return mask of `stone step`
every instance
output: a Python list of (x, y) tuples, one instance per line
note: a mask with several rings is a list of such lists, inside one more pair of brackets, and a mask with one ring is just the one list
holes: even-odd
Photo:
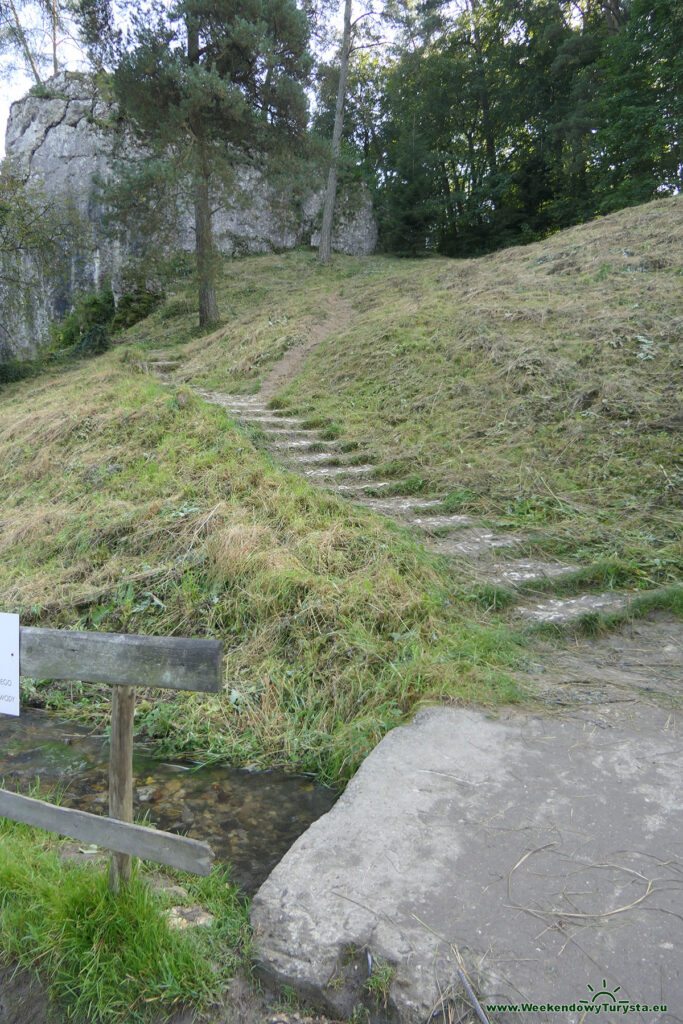
[(251, 396), (235, 396), (226, 394), (222, 397), (230, 404), (237, 408), (253, 408), (265, 411), (272, 412), (264, 401), (255, 395)]
[(368, 490), (384, 489), (394, 485), (395, 481), (372, 481), (370, 482), (331, 484), (327, 486), (331, 490), (340, 492), (343, 497), (357, 492), (361, 492)]
[(464, 526), (473, 523), (473, 518), (467, 515), (453, 514), (452, 515), (434, 516), (414, 516), (409, 519), (410, 524), (417, 526), (425, 530), (438, 529), (449, 527)]
[(235, 412), (235, 414), (240, 420), (258, 425), (266, 424), (279, 425), (297, 425), (299, 426), (305, 422), (303, 419), (293, 417), (275, 416), (272, 413), (263, 415), (250, 413), (247, 415)]
[(335, 454), (330, 452), (316, 452), (308, 454), (291, 454), (287, 459), (288, 463), (294, 466), (298, 464), (305, 465), (315, 463), (330, 463), (330, 460), (336, 458)]
[(265, 427), (261, 429), (265, 435), (278, 437), (284, 439), (288, 437), (306, 439), (317, 444), (315, 434), (312, 430), (308, 429), (286, 428)]
[(174, 370), (180, 367), (180, 360), (156, 360), (154, 361), (148, 361), (146, 365), (155, 371), (161, 371)]
[(623, 611), (632, 595), (624, 592), (609, 592), (600, 594), (584, 594), (577, 597), (559, 598), (551, 598), (541, 601), (518, 606), (515, 610), (518, 614), (534, 621), (541, 622), (563, 623), (571, 621), (585, 614), (595, 611), (602, 613), (618, 612)]
[(372, 465), (367, 465), (353, 466), (346, 465), (342, 466), (333, 466), (316, 469), (308, 469), (303, 471), (306, 476), (317, 477), (336, 476), (346, 474), (358, 475), (367, 473), (374, 472), (376, 467)]
[(257, 406), (240, 406), (233, 403), (223, 403), (224, 408), (228, 409), (235, 417), (243, 418), (248, 415), (250, 416), (254, 414), (258, 416), (265, 416), (269, 415), (269, 411), (265, 407)]
[[(327, 449), (332, 448), (339, 448), (338, 442), (334, 441), (325, 441), (313, 439), (307, 431), (307, 438), (304, 440), (277, 441), (273, 442), (272, 447), (279, 451), (285, 451), (291, 449), (302, 450), (319, 446), (323, 446)], [(343, 454), (340, 449), (340, 455)]]
[(488, 582), (499, 585), (518, 586), (526, 583), (556, 578), (576, 571), (579, 567), (559, 562), (553, 562), (534, 559), (518, 559), (505, 562), (492, 563), (483, 568), (483, 572)]
[(516, 546), (522, 542), (522, 537), (510, 534), (498, 534), (488, 528), (475, 526), (457, 531), (444, 537), (430, 538), (425, 542), (431, 551), (448, 556), (463, 556), (467, 558), (477, 558), (482, 557), (496, 548)]
[(369, 498), (357, 499), (356, 502), (374, 510), (389, 516), (394, 515), (402, 517), (408, 515), (417, 509), (426, 509), (440, 505), (443, 500), (439, 498), (426, 500), (422, 499), (400, 496), (384, 499), (376, 498)]

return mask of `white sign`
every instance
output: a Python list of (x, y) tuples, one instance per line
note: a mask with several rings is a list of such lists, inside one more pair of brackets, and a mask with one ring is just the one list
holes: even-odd
[(0, 613), (0, 713), (16, 716), (20, 714), (19, 683), (19, 643), (20, 631), (18, 614), (8, 613)]

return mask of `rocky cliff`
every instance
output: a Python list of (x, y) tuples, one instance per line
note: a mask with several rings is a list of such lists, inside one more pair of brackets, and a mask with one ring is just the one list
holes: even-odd
[[(96, 87), (91, 76), (63, 72), (49, 80), (39, 94), (30, 94), (12, 105), (6, 132), (6, 157), (23, 178), (75, 212), (85, 229), (88, 245), (75, 245), (68, 266), (57, 267), (50, 281), (38, 277), (28, 261), (25, 268), (25, 278), (34, 280), (32, 310), (5, 316), (5, 332), (16, 355), (33, 355), (48, 335), (49, 322), (67, 311), (75, 293), (94, 290), (111, 280), (115, 294), (137, 246), (131, 235), (115, 238), (105, 227), (98, 183), (112, 179), (117, 160), (138, 157), (113, 105)], [(214, 215), (214, 234), (217, 247), (226, 254), (254, 253), (288, 249), (303, 244), (317, 244), (317, 231), (323, 199), (323, 182), (295, 198), (292, 189), (282, 183), (272, 184), (258, 168), (238, 168), (232, 188), (217, 198)], [(350, 254), (369, 254), (375, 247), (377, 232), (369, 196), (361, 186), (340, 194), (333, 243), (335, 250)], [(194, 217), (180, 195), (173, 210), (173, 233), (170, 245), (179, 250), (194, 251)]]

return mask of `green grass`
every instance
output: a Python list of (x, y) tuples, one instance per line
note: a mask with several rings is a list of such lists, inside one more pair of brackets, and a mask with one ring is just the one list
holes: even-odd
[[(221, 409), (192, 398), (183, 404), (153, 379), (137, 373), (124, 349), (56, 375), (10, 386), (0, 404), (0, 444), (6, 455), (0, 548), (3, 608), (19, 611), (25, 624), (147, 634), (220, 637), (226, 652), (225, 691), (217, 696), (140, 692), (136, 733), (152, 740), (161, 755), (191, 752), (205, 758), (225, 757), (234, 764), (280, 765), (311, 771), (332, 784), (345, 780), (384, 733), (424, 700), (495, 703), (516, 697), (509, 672), (520, 656), (517, 640), (503, 625), (489, 623), (485, 612), (443, 560), (429, 554), (407, 533), (381, 517), (314, 488), (303, 479), (279, 469)], [(29, 685), (57, 710), (101, 723), (109, 714), (109, 687), (35, 682)]]
[(0, 820), (0, 934), (3, 960), (40, 974), (46, 981), (51, 1004), (50, 1021), (97, 1021), (101, 1024), (135, 1024), (155, 1020), (186, 1005), (200, 1010), (215, 1002), (231, 977), (248, 963), (250, 944), (247, 908), (228, 881), (225, 869), (214, 869), (210, 877), (202, 880), (179, 872), (168, 873), (169, 880), (187, 890), (186, 905), (199, 904), (215, 917), (212, 925), (179, 931), (168, 927), (164, 911), (179, 902), (179, 896), (152, 892), (148, 883), (148, 868), (135, 867), (130, 886), (115, 897), (107, 889), (107, 871), (95, 864), (76, 863), (59, 857), (60, 841), (40, 830)]
[[(524, 554), (561, 557), (584, 568), (545, 585), (556, 593), (621, 586), (642, 590), (675, 585), (681, 566), (673, 406), (681, 275), (671, 253), (681, 232), (683, 201), (675, 198), (618, 213), (526, 247), (465, 261), (336, 257), (331, 267), (320, 267), (309, 251), (225, 261), (219, 296), (221, 326), (206, 336), (195, 330), (194, 304), (187, 279), (179, 278), (160, 308), (125, 333), (123, 345), (93, 361), (6, 386), (0, 396), (0, 444), (4, 460), (0, 563), (3, 609), (20, 611), (24, 624), (221, 638), (226, 652), (225, 692), (216, 697), (144, 693), (138, 709), (137, 730), (166, 755), (186, 751), (239, 764), (282, 765), (314, 772), (327, 782), (342, 783), (385, 732), (426, 701), (495, 704), (517, 698), (513, 678), (530, 636), (508, 617), (513, 594), (478, 580), (475, 566), (429, 554), (410, 532), (279, 469), (259, 430), (240, 428), (223, 410), (191, 396), (182, 381), (242, 394), (255, 391), (282, 353), (325, 322), (329, 333), (292, 382), (273, 398), (272, 407), (292, 411), (374, 464), (375, 477), (390, 476), (394, 493), (444, 496), (443, 511), (469, 514), (495, 528), (525, 533)], [(63, 712), (96, 719), (108, 715), (108, 687), (83, 687), (72, 701), (70, 686), (35, 681), (34, 691)], [(143, 372), (145, 361), (170, 355), (178, 358), (178, 388), (167, 389)]]
[(224, 325), (212, 334), (187, 343), (192, 314), (186, 313), (168, 338), (163, 309), (129, 333), (130, 339), (182, 354), (183, 371), (197, 383), (234, 393), (254, 391), (282, 352), (330, 314), (334, 328), (293, 381), (273, 398), (272, 407), (296, 412), (328, 438), (359, 447), (395, 485), (385, 493), (446, 495), (445, 509), (484, 517), (495, 526), (541, 534), (543, 553), (581, 562), (618, 561), (624, 569), (637, 565), (641, 586), (672, 583), (681, 576), (679, 497), (683, 479), (677, 458), (676, 381), (680, 357), (680, 268), (675, 251), (683, 242), (683, 201), (678, 196), (620, 212), (558, 234), (542, 242), (475, 260), (399, 260), (383, 257), (336, 257), (331, 268), (321, 268), (311, 253), (300, 252), (228, 262), (219, 300)]

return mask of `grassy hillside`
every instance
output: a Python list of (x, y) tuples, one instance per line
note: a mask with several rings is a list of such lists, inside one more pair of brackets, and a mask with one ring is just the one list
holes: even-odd
[[(165, 751), (191, 750), (232, 757), (236, 763), (283, 763), (318, 771), (328, 779), (346, 776), (386, 728), (424, 696), (497, 701), (511, 696), (512, 686), (501, 671), (515, 650), (504, 629), (491, 624), (460, 594), (458, 582), (397, 528), (371, 512), (355, 508), (278, 469), (221, 410), (182, 393), (176, 395), (131, 369), (125, 351), (116, 351), (61, 374), (7, 387), (0, 402), (0, 445), (4, 454), (0, 584), (4, 610), (20, 610), (23, 623), (117, 631), (221, 637), (227, 651), (226, 693), (219, 698), (144, 693), (137, 717), (140, 733), (157, 738)], [(52, 704), (69, 712), (79, 699), (85, 714), (108, 709), (108, 688), (89, 685), (48, 689)], [(32, 686), (36, 698), (46, 687)]]
[(558, 234), (543, 242), (470, 261), (337, 258), (331, 278), (307, 253), (237, 263), (223, 294), (225, 328), (186, 347), (182, 369), (194, 382), (232, 392), (253, 390), (272, 361), (295, 339), (301, 318), (316, 318), (333, 286), (354, 310), (353, 319), (320, 346), (277, 404), (332, 425), (332, 433), (358, 445), (376, 459), (379, 473), (396, 476), (396, 492), (427, 491), (448, 494), (447, 509), (485, 515), (498, 526), (543, 528), (545, 550), (580, 558), (618, 557), (646, 581), (670, 580), (679, 573), (675, 528), (682, 478), (676, 455), (683, 415), (680, 403), (680, 342), (683, 325), (683, 199), (674, 198), (627, 210)]
[[(494, 702), (516, 698), (511, 671), (524, 665), (526, 637), (520, 626), (499, 616), (473, 567), (430, 554), (409, 531), (277, 467), (256, 428), (241, 427), (222, 410), (195, 397), (182, 381), (235, 393), (253, 393), (275, 362), (332, 313), (338, 324), (271, 404), (296, 410), (391, 476), (397, 493), (441, 494), (445, 511), (474, 513), (498, 527), (530, 530), (528, 548), (587, 562), (586, 578), (645, 587), (674, 581), (680, 571), (675, 495), (682, 476), (675, 464), (677, 340), (681, 326), (683, 201), (675, 198), (613, 215), (537, 244), (470, 261), (336, 257), (331, 268), (320, 268), (309, 251), (226, 261), (219, 302), (223, 325), (209, 336), (197, 337), (189, 281), (180, 277), (161, 308), (130, 330), (119, 348), (66, 371), (6, 387), (0, 394), (3, 496), (0, 525), (0, 590), (3, 610), (20, 610), (24, 624), (222, 638), (227, 653), (225, 693), (219, 698), (142, 694), (136, 719), (140, 736), (153, 737), (164, 752), (188, 750), (264, 765), (279, 763), (315, 771), (328, 780), (344, 779), (384, 731), (424, 699)], [(108, 689), (29, 684), (34, 697), (93, 716), (108, 710)], [(142, 364), (158, 349), (180, 360), (170, 388), (139, 372)]]

